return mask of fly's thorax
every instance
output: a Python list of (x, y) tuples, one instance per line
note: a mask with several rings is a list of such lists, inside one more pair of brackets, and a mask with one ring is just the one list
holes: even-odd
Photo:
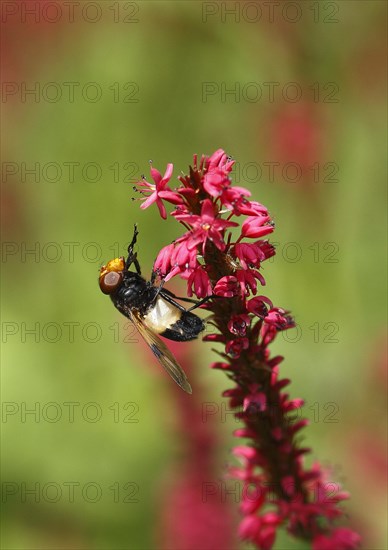
[(123, 306), (140, 311), (143, 316), (153, 304), (157, 289), (136, 273), (128, 271), (123, 274), (124, 275), (122, 283), (113, 296), (111, 297), (117, 308), (121, 310)]

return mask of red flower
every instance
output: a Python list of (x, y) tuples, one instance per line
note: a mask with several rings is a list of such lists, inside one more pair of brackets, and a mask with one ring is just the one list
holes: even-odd
[(201, 215), (186, 214), (174, 213), (175, 218), (192, 226), (193, 230), (188, 238), (187, 246), (189, 250), (194, 248), (201, 244), (203, 253), (208, 239), (219, 249), (224, 251), (225, 245), (223, 233), (227, 227), (235, 226), (239, 225), (235, 222), (228, 221), (218, 218), (218, 214), (210, 198), (203, 201), (201, 209)]
[(171, 263), (171, 256), (174, 249), (174, 244), (169, 244), (161, 249), (154, 263), (154, 271), (164, 276), (170, 271)]
[(239, 290), (239, 287), (237, 278), (233, 276), (225, 276), (220, 279), (216, 284), (214, 288), (214, 293), (216, 296), (231, 297), (237, 295)]
[(259, 215), (264, 216), (268, 216), (268, 211), (266, 207), (259, 203), (255, 201), (249, 201), (243, 198), (236, 207), (236, 214), (240, 215), (241, 214), (251, 216), (255, 216)]
[(206, 163), (207, 171), (210, 172), (218, 168), (223, 169), (227, 174), (231, 171), (233, 166), (235, 162), (232, 158), (227, 155), (223, 149), (219, 149), (214, 152), (211, 156), (206, 159)]
[(243, 350), (244, 350), (248, 349), (249, 345), (249, 340), (246, 338), (239, 338), (234, 340), (230, 340), (226, 345), (225, 350), (228, 355), (234, 358), (238, 358)]
[(171, 257), (171, 266), (178, 266), (185, 269), (193, 270), (199, 265), (197, 259), (197, 253), (195, 249), (190, 250), (187, 246), (186, 238), (178, 242), (172, 252)]
[(264, 319), (265, 323), (275, 326), (277, 330), (285, 330), (294, 327), (295, 323), (292, 317), (287, 313), (290, 313), (280, 308), (274, 308), (270, 309)]
[(271, 550), (276, 538), (276, 528), (281, 523), (281, 519), (274, 513), (269, 512), (261, 516), (256, 516), (248, 515), (243, 521), (240, 526), (239, 531), (241, 538), (254, 542), (261, 550)]
[(254, 410), (264, 411), (267, 406), (267, 397), (263, 391), (258, 391), (258, 385), (255, 385), (256, 389), (244, 399), (243, 403), (244, 411), (246, 411), (253, 407)]
[(257, 296), (248, 301), (246, 305), (248, 311), (256, 315), (260, 318), (264, 319), (268, 313), (268, 309), (266, 305), (267, 303), (273, 309), (273, 304), (269, 299), (264, 296)]
[(211, 196), (217, 198), (219, 197), (222, 204), (232, 211), (240, 201), (245, 201), (244, 197), (251, 196), (251, 193), (246, 189), (242, 187), (233, 186), (229, 176), (231, 170), (235, 161), (230, 159), (222, 150), (219, 150), (210, 157), (208, 161), (208, 167), (203, 179), (203, 189)]
[(238, 315), (234, 315), (228, 323), (228, 328), (231, 333), (235, 335), (241, 336), (245, 336), (247, 329), (251, 322), (251, 317), (247, 314), (242, 314)]
[(167, 281), (179, 273), (184, 278), (189, 278), (194, 269), (198, 267), (197, 255), (195, 250), (189, 250), (184, 238), (183, 241), (170, 244), (163, 248), (159, 253), (154, 263), (154, 271), (163, 277), (164, 280)]
[(274, 256), (276, 252), (274, 246), (266, 240), (261, 240), (263, 241), (258, 241), (255, 243), (258, 247), (262, 256), (260, 259), (262, 261)]
[(327, 536), (322, 534), (316, 536), (313, 541), (313, 550), (333, 550), (335, 547), (335, 550), (352, 550), (359, 544), (360, 540), (360, 536), (353, 531), (347, 528), (338, 528), (333, 531)]
[(227, 173), (223, 170), (217, 167), (211, 171), (206, 173), (204, 177), (203, 186), (206, 192), (213, 197), (217, 197), (221, 194), (223, 190), (230, 186), (230, 181)]
[(256, 266), (258, 267), (263, 256), (263, 254), (259, 246), (255, 243), (237, 243), (233, 249), (234, 255), (238, 258), (243, 269), (247, 269), (250, 267)]
[(262, 285), (265, 285), (265, 281), (264, 278), (259, 271), (252, 269), (246, 270), (236, 270), (235, 275), (240, 284), (241, 293), (241, 297), (248, 296), (250, 292), (256, 295), (257, 288), (257, 284), (256, 279), (258, 279)]
[(212, 288), (208, 274), (202, 266), (198, 266), (190, 275), (188, 279), (188, 292), (189, 296), (193, 296), (193, 290), (197, 297), (201, 298), (212, 295)]
[(158, 206), (161, 217), (167, 219), (166, 210), (162, 200), (163, 199), (174, 204), (178, 204), (182, 203), (182, 199), (177, 193), (166, 187), (171, 177), (173, 169), (173, 164), (169, 163), (163, 178), (158, 170), (154, 169), (151, 165), (151, 176), (156, 183), (152, 184), (143, 179), (136, 186), (144, 188), (138, 190), (143, 194), (151, 192), (151, 194), (146, 198), (141, 206), (143, 210), (155, 202)]
[(225, 187), (222, 191), (220, 195), (220, 200), (223, 206), (224, 206), (229, 210), (233, 211), (234, 214), (239, 214), (239, 207), (240, 203), (246, 201), (245, 197), (252, 195), (247, 189), (240, 187), (235, 186), (233, 187)]
[(257, 216), (251, 217), (243, 222), (242, 227), (241, 237), (261, 237), (268, 234), (273, 232), (274, 228), (272, 223), (268, 223), (270, 222), (269, 216), (263, 216), (259, 215)]

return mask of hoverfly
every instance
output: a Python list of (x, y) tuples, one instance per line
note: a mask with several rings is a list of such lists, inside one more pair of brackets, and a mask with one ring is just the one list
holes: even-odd
[[(141, 275), (141, 267), (133, 250), (137, 240), (138, 230), (135, 224), (133, 237), (129, 246), (127, 259), (120, 257), (110, 261), (100, 269), (99, 282), (102, 293), (110, 295), (113, 303), (118, 310), (133, 323), (162, 366), (178, 385), (188, 393), (192, 394), (192, 388), (184, 372), (173, 355), (167, 347), (160, 339), (158, 335), (177, 341), (187, 341), (195, 339), (205, 326), (201, 318), (190, 311), (202, 303), (207, 299), (198, 302), (189, 299), (179, 298), (185, 301), (193, 302), (197, 305), (187, 310), (174, 300), (175, 295), (163, 288), (163, 280), (159, 287), (155, 287), (156, 272), (152, 273), (151, 281), (146, 281)], [(128, 270), (132, 264), (136, 267), (136, 272)]]

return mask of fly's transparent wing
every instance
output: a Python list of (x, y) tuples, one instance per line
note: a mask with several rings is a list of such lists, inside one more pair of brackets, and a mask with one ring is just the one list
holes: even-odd
[(148, 345), (159, 362), (166, 371), (181, 388), (186, 392), (190, 394), (192, 393), (192, 388), (184, 372), (173, 355), (167, 347), (154, 332), (151, 331), (143, 322), (141, 316), (134, 310), (128, 312), (130, 320), (133, 322), (140, 334)]

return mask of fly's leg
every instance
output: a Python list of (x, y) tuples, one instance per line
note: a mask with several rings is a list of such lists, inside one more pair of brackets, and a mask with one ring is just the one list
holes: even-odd
[(141, 270), (140, 265), (137, 259), (137, 254), (134, 254), (133, 257), (133, 262), (135, 266), (136, 270), (136, 272), (139, 274), (137, 275), (141, 275)]
[(195, 309), (199, 307), (203, 304), (207, 302), (212, 298), (216, 298), (219, 296), (208, 296), (196, 302), (196, 304), (188, 309), (187, 311), (189, 312), (194, 310)]
[(173, 298), (182, 301), (190, 303), (197, 304), (198, 302), (199, 301), (191, 298), (189, 298), (176, 296), (175, 294), (170, 291), (164, 288), (163, 293), (167, 294)]
[(157, 291), (155, 295), (154, 300), (156, 301), (157, 298), (160, 293), (161, 293), (161, 291), (163, 296), (164, 292), (162, 292), (163, 287), (165, 283), (164, 279), (163, 281), (162, 279), (161, 282), (158, 288), (157, 287)]
[[(162, 291), (161, 294), (164, 299), (168, 302), (175, 306), (178, 309), (183, 312), (187, 312), (187, 310), (180, 304), (173, 299), (170, 292)], [(158, 293), (161, 291), (161, 288), (159, 286)]]
[(210, 300), (212, 298), (218, 298), (220, 297), (215, 295), (209, 296), (208, 296), (200, 300), (196, 300), (191, 298), (179, 297), (174, 294), (170, 291), (165, 289), (163, 292), (164, 298), (166, 294), (173, 298), (186, 302), (192, 303), (195, 305), (185, 311), (191, 311), (199, 307), (203, 304)]
[[(206, 297), (199, 301), (177, 297), (174, 295), (169, 291), (167, 291), (163, 290), (161, 294), (164, 299), (176, 307), (180, 310), (186, 312), (190, 312), (195, 309), (199, 307), (210, 299), (214, 297), (215, 296), (210, 296)], [(189, 301), (195, 304), (195, 305), (188, 309), (185, 308), (172, 298), (176, 298), (180, 300)], [(159, 292), (161, 291), (158, 288)]]
[(141, 270), (140, 265), (137, 259), (137, 254), (133, 252), (134, 247), (137, 241), (137, 237), (139, 233), (137, 228), (137, 224), (134, 224), (134, 231), (133, 235), (132, 240), (128, 247), (128, 256), (125, 265), (126, 270), (128, 270), (131, 264), (134, 263), (136, 270), (139, 275), (141, 275)]
[(152, 272), (150, 281), (153, 286), (158, 275), (156, 271), (153, 270)]

